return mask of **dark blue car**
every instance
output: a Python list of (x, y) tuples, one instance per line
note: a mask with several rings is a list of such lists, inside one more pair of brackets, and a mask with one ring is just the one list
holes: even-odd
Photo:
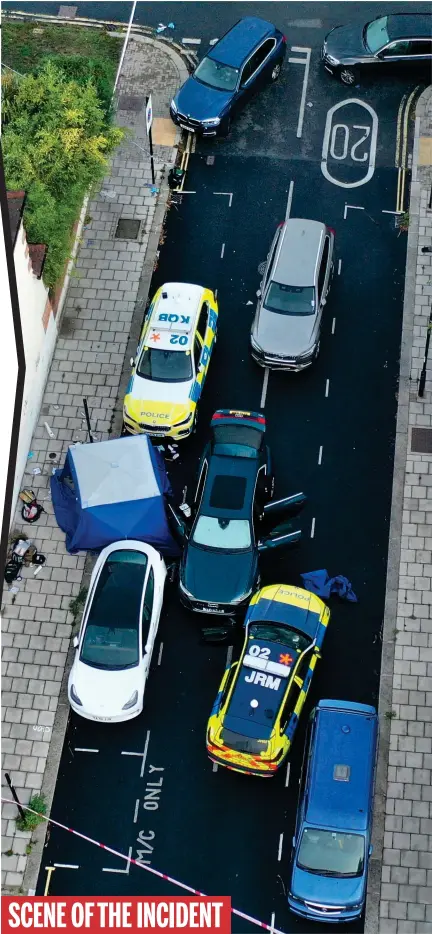
[(210, 50), (197, 67), (193, 74), (180, 89), (171, 103), (170, 112), (174, 122), (191, 132), (206, 136), (225, 136), (229, 133), (232, 117), (258, 89), (269, 81), (276, 81), (279, 76), (286, 50), (286, 38), (274, 25), (257, 17), (245, 17), (238, 21)]

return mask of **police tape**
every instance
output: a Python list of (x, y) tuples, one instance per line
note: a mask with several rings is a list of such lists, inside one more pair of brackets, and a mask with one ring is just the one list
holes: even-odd
[[(209, 898), (206, 894), (159, 871), (150, 866), (144, 865), (135, 859), (124, 854), (82, 833), (38, 812), (27, 805), (21, 804), (20, 806), (26, 811), (36, 815), (48, 823), (58, 827), (122, 859), (128, 863), (130, 863), (173, 885), (193, 894), (205, 898)], [(273, 934), (286, 934), (286, 933), (251, 916), (237, 909), (231, 907), (231, 913)], [(17, 804), (11, 799), (0, 797), (1, 803)]]

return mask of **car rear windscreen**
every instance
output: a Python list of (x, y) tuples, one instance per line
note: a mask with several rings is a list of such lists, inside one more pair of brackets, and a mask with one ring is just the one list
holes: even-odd
[(213, 435), (215, 443), (229, 445), (229, 444), (238, 445), (243, 445), (248, 446), (258, 451), (262, 442), (262, 432), (258, 430), (245, 425), (241, 425), (237, 422), (231, 425), (227, 424), (213, 427)]

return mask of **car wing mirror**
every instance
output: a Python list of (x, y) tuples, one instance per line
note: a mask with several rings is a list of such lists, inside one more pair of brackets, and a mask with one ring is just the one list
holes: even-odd
[(74, 636), (73, 641), (73, 646), (76, 650), (78, 648), (79, 642), (79, 638), (78, 636)]
[(373, 847), (371, 844), (369, 847), (369, 858), (372, 854), (373, 852)]
[(291, 516), (296, 516), (302, 511), (307, 501), (306, 495), (302, 492), (290, 496), (279, 500), (274, 500), (264, 505), (264, 516), (275, 515), (281, 513)]
[(262, 290), (260, 289), (258, 289), (256, 293), (256, 295), (259, 299), (262, 295)]
[(183, 544), (188, 540), (189, 534), (189, 530), (187, 524), (184, 519), (180, 516), (174, 508), (171, 503), (168, 503), (168, 507), (172, 521), (174, 531), (179, 537)]
[(133, 367), (135, 363), (135, 361), (134, 357), (131, 357), (130, 360), (130, 366)]

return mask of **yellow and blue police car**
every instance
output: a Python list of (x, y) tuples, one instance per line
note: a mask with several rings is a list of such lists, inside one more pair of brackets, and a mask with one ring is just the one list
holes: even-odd
[(218, 314), (217, 301), (212, 291), (195, 284), (173, 282), (165, 284), (157, 291), (146, 315), (129, 382), (124, 399), (123, 418), (125, 431), (134, 434), (141, 433), (178, 440), (187, 437), (193, 429), (196, 421), (197, 407), (207, 373), (216, 337)]
[(269, 778), (279, 769), (289, 752), (298, 721), (305, 702), (330, 617), (330, 610), (316, 595), (297, 587), (280, 584), (265, 587), (255, 594), (250, 603), (245, 620), (246, 636), (240, 659), (226, 669), (208, 722), (207, 733), (207, 752), (212, 761), (235, 771)]

